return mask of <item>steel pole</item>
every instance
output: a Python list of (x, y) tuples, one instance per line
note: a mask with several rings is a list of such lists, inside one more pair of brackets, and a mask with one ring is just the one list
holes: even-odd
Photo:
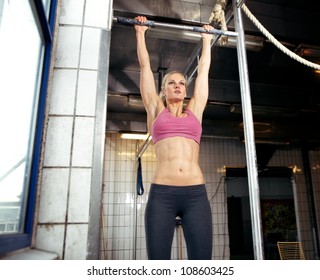
[(242, 110), (244, 127), (244, 131), (246, 155), (249, 192), (251, 216), (252, 230), (254, 254), (255, 259), (260, 260), (264, 259), (262, 232), (260, 200), (260, 196), (258, 180), (258, 176), (256, 154), (254, 134), (254, 129), (252, 111), (250, 92), (249, 79), (246, 54), (244, 33), (241, 10), (241, 5), (237, 5), (238, 0), (233, 0), (234, 19), (235, 29), (238, 33), (237, 40), (237, 47), (238, 63), (240, 83), (241, 93)]

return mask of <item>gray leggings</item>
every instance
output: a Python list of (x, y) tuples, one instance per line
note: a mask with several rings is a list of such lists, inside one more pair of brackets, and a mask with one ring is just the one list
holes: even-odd
[(212, 225), (211, 210), (206, 191), (205, 185), (185, 186), (172, 186), (155, 184), (151, 184), (148, 201), (145, 214), (145, 223), (147, 247), (147, 251), (149, 260), (169, 260), (171, 257), (171, 250), (177, 216), (181, 217), (183, 231), (187, 247), (188, 257), (189, 260), (210, 260), (212, 252)]

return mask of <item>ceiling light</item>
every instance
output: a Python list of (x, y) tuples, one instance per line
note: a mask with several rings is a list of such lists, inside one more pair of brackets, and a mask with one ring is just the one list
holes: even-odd
[[(292, 108), (278, 107), (268, 106), (256, 105), (252, 105), (252, 112), (254, 115), (258, 115), (277, 116), (288, 116), (292, 117), (297, 115), (298, 111), (298, 110)], [(230, 112), (235, 113), (242, 113), (242, 105), (240, 104), (231, 104), (230, 108)]]
[[(264, 122), (255, 122), (253, 123), (254, 125), (254, 131), (260, 133), (260, 134), (263, 133), (272, 133), (273, 129), (272, 125), (270, 123)], [(243, 129), (244, 128), (244, 124), (243, 122), (238, 125)]]
[(149, 134), (137, 134), (127, 133), (123, 133), (122, 135), (121, 133), (121, 138), (124, 139), (140, 140), (146, 140), (148, 138)]
[(137, 107), (141, 107), (144, 106), (141, 96), (135, 95), (129, 95), (128, 98), (128, 102), (129, 106)]
[[(288, 141), (277, 140), (271, 139), (255, 139), (255, 144), (262, 144), (275, 145), (282, 146), (286, 145), (290, 145), (290, 142)], [(245, 143), (245, 139), (243, 139), (242, 142)]]
[(310, 45), (301, 44), (296, 48), (295, 53), (296, 53), (301, 56), (306, 57), (320, 58), (320, 47), (318, 46), (316, 46)]

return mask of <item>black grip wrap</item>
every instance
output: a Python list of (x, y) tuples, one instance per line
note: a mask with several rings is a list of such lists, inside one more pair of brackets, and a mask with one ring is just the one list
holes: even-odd
[(220, 30), (215, 29), (209, 30), (209, 31), (202, 27), (193, 27), (193, 29), (192, 27), (193, 31), (203, 33), (215, 34), (219, 35), (223, 35), (223, 32)]
[(135, 19), (133, 19), (122, 17), (117, 17), (117, 22), (124, 25), (142, 25), (146, 26), (153, 27), (155, 26), (155, 22), (153, 21), (148, 20), (145, 22), (143, 22), (143, 23)]

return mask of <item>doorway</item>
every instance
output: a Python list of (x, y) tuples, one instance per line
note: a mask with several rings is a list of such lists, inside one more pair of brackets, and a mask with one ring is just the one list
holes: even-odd
[[(279, 259), (277, 244), (278, 241), (297, 241), (297, 226), (295, 212), (293, 182), (292, 170), (288, 168), (276, 167), (272, 167), (259, 172), (258, 180), (259, 178), (261, 217), (263, 231), (264, 253), (264, 259)], [(242, 259), (249, 260), (254, 259), (251, 218), (249, 193), (247, 173), (246, 168), (227, 168), (226, 173), (227, 202), (228, 208), (228, 223), (230, 243), (230, 259)]]

